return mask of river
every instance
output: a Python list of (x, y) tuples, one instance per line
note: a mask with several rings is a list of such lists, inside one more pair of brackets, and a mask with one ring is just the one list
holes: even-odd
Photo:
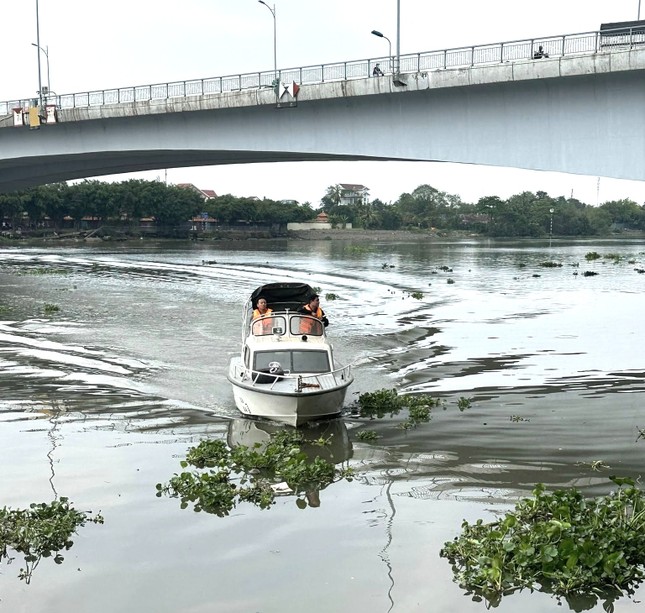
[[(61, 565), (43, 558), (28, 583), (17, 578), (22, 559), (0, 561), (0, 612), (118, 611), (268, 613), (302, 609), (314, 612), (483, 611), (485, 607), (460, 589), (439, 549), (460, 533), (462, 519), (491, 521), (541, 481), (548, 489), (572, 485), (593, 496), (610, 492), (609, 473), (639, 478), (644, 468), (645, 326), (645, 241), (516, 242), (438, 239), (410, 241), (248, 241), (233, 243), (156, 243), (146, 241), (0, 249), (0, 506), (19, 508), (68, 496), (77, 509), (103, 513), (105, 524), (81, 527)], [(242, 304), (253, 289), (265, 282), (297, 280), (319, 287), (338, 359), (354, 365), (355, 381), (347, 398), (384, 388), (426, 393), (442, 399), (430, 422), (408, 431), (398, 427), (406, 416), (369, 420), (350, 415), (312, 429), (311, 435), (334, 433), (333, 457), (353, 467), (357, 479), (335, 483), (320, 492), (320, 507), (297, 508), (293, 496), (281, 496), (269, 511), (242, 502), (227, 518), (180, 508), (178, 499), (156, 496), (155, 485), (177, 473), (188, 448), (207, 437), (245, 443), (266, 435), (269, 426), (240, 419), (226, 378), (227, 364), (241, 344)], [(497, 610), (530, 613), (568, 609), (551, 595), (535, 591), (504, 597)], [(642, 589), (615, 602), (615, 611), (641, 611)], [(362, 441), (357, 434), (367, 429), (377, 432), (376, 441)], [(588, 610), (603, 611), (601, 601)]]

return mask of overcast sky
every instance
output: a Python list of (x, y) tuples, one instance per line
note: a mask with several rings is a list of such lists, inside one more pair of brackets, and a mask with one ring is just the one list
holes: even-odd
[[(51, 89), (59, 94), (268, 70), (273, 69), (273, 19), (267, 7), (252, 0), (120, 0), (39, 0), (40, 45), (49, 51)], [(544, 190), (552, 196), (572, 196), (592, 205), (612, 199), (628, 198), (645, 203), (645, 182), (478, 166), (423, 162), (319, 162), (242, 165), (162, 170), (105, 179), (120, 180), (134, 176), (149, 179), (161, 178), (173, 183), (188, 182), (217, 193), (308, 201), (317, 206), (327, 186), (338, 183), (362, 183), (370, 188), (372, 198), (391, 201), (425, 183), (474, 203), (481, 196), (497, 195), (503, 198), (525, 190)], [(596, 31), (601, 23), (637, 19), (639, 0), (449, 0), (400, 0), (400, 54), (555, 35)], [(388, 55), (387, 42), (370, 34), (374, 28), (389, 37), (396, 49), (396, 0), (266, 0), (276, 7), (278, 67), (286, 68)], [(38, 85), (36, 38), (36, 0), (4, 1), (0, 29), (0, 97), (2, 101), (36, 96)], [(42, 54), (43, 85), (47, 82), (47, 60)]]

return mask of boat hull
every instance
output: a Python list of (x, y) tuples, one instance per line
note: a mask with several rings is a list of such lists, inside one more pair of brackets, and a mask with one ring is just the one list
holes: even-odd
[(342, 384), (331, 389), (317, 390), (289, 391), (261, 389), (248, 385), (229, 377), (232, 386), (235, 403), (239, 411), (244, 415), (269, 419), (296, 427), (314, 420), (338, 416), (342, 409), (348, 387), (352, 383), (353, 378), (346, 379)]

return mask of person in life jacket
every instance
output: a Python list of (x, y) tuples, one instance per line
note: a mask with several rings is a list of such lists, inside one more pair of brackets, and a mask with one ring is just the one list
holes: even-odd
[(268, 316), (273, 312), (268, 306), (266, 298), (261, 295), (257, 300), (256, 307), (253, 311), (252, 320), (254, 320), (262, 318), (262, 322), (254, 323), (254, 335), (261, 332), (256, 328), (257, 324), (262, 326), (262, 334), (272, 334), (273, 318)]
[[(313, 294), (309, 299), (308, 303), (303, 306), (297, 311), (302, 314), (311, 315), (321, 321), (326, 328), (329, 324), (329, 322), (324, 312), (320, 307), (320, 299), (317, 294)], [(304, 334), (321, 334), (323, 329), (319, 329), (319, 324), (311, 319), (302, 319), (300, 325), (300, 332)]]

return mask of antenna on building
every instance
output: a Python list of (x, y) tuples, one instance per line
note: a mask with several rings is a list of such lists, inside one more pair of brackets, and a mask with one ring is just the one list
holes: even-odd
[(598, 207), (599, 203), (599, 199), (600, 181), (600, 177), (598, 177), (597, 180), (597, 200), (596, 204)]

